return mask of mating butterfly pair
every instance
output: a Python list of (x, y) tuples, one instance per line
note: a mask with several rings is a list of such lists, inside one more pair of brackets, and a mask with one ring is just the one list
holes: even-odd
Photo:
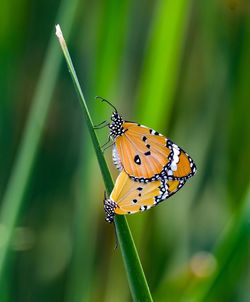
[(142, 211), (147, 210), (173, 195), (185, 184), (186, 180), (194, 175), (196, 171), (196, 167), (191, 157), (183, 150), (170, 140), (154, 130), (136, 123), (124, 121), (115, 108), (111, 103), (101, 97), (97, 97), (114, 108), (111, 118), (112, 122), (108, 124), (110, 131), (109, 140), (113, 139), (113, 160), (115, 165), (121, 172), (117, 179), (113, 190), (109, 198), (104, 199), (105, 220), (108, 222), (113, 222), (115, 214), (130, 214)]

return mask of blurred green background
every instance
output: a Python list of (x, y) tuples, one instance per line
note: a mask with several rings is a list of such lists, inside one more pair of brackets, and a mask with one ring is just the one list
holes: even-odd
[[(179, 193), (158, 207), (141, 214), (129, 216), (128, 220), (154, 300), (159, 301), (234, 301), (247, 302), (250, 298), (250, 199), (249, 191), (250, 143), (250, 101), (249, 97), (250, 69), (250, 4), (248, 0), (176, 1), (118, 1), (112, 0), (76, 1), (7, 1), (1, 0), (0, 19), (0, 142), (1, 146), (0, 165), (0, 301), (54, 301), (132, 301), (119, 248), (114, 250), (115, 240), (113, 227), (104, 222), (103, 197), (104, 185), (75, 91), (54, 32), (54, 25), (59, 22), (65, 35), (93, 120), (97, 124), (110, 117), (111, 109), (93, 98), (97, 95), (109, 99), (126, 119), (150, 126), (169, 137), (188, 152), (197, 164), (198, 172)], [(114, 180), (118, 175), (111, 162), (111, 150), (107, 150), (106, 155)], [(97, 132), (101, 142), (107, 142), (108, 130), (104, 129)]]

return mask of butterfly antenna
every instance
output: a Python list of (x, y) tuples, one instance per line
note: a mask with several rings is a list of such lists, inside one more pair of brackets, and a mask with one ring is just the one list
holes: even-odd
[(116, 112), (118, 112), (116, 108), (112, 103), (105, 99), (99, 96), (96, 96), (96, 99), (101, 99), (102, 102), (105, 102), (111, 106), (115, 111)]
[(118, 248), (119, 244), (117, 233), (117, 231), (116, 226), (114, 220), (113, 222), (115, 237), (115, 245), (114, 250), (116, 250)]

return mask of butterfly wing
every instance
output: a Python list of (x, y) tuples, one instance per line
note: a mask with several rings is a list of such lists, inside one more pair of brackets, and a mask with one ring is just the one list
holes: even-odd
[(186, 182), (186, 180), (184, 179), (175, 180), (163, 179), (161, 185), (161, 195), (156, 198), (156, 201), (157, 205), (160, 201), (161, 202), (170, 197), (180, 190), (184, 185)]
[(156, 181), (149, 183), (139, 183), (131, 180), (124, 170), (123, 170), (118, 177), (116, 181), (115, 186), (110, 196), (110, 199), (116, 202), (117, 206), (114, 210), (116, 214), (127, 214), (134, 213), (148, 209), (156, 204), (156, 197), (161, 195), (160, 185), (161, 187), (161, 181)]
[(125, 129), (124, 133), (116, 138), (113, 150), (113, 158), (116, 165), (121, 170), (122, 166), (131, 178), (145, 182), (159, 179), (159, 175), (171, 179), (186, 179), (194, 175), (196, 167), (191, 157), (176, 145), (159, 133), (147, 127), (130, 122), (124, 122), (123, 127)]
[(120, 215), (137, 213), (138, 212), (147, 210), (173, 195), (175, 193), (185, 184), (186, 180), (170, 180), (164, 179), (146, 183), (141, 183), (133, 181), (126, 173), (123, 169), (116, 181), (115, 186), (111, 194), (110, 199), (116, 203), (116, 207), (114, 210), (115, 214), (120, 214)]
[(178, 146), (176, 144), (172, 143), (172, 152), (170, 157), (170, 161), (168, 163), (164, 168), (165, 174), (169, 176), (173, 175), (173, 179), (178, 179), (185, 178), (185, 179), (189, 178), (194, 175), (196, 171), (196, 167), (193, 160), (192, 159), (187, 153)]

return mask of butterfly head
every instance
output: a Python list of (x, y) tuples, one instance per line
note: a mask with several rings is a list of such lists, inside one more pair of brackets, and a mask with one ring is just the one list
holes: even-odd
[(122, 125), (123, 125), (124, 121), (120, 115), (119, 114), (116, 108), (112, 103), (105, 99), (99, 96), (96, 96), (96, 98), (101, 100), (101, 101), (106, 103), (114, 109), (114, 111), (111, 116), (111, 121), (113, 121), (109, 124), (110, 134), (110, 138), (111, 136), (114, 140), (117, 137), (122, 135), (125, 131), (125, 130)]
[(110, 134), (110, 136), (114, 138), (114, 140), (117, 136), (121, 136), (125, 131), (125, 129), (123, 127), (124, 121), (117, 111), (114, 111), (112, 114), (111, 119), (112, 123), (109, 124)]
[(105, 221), (106, 221), (110, 223), (112, 223), (114, 219), (115, 214), (114, 210), (117, 206), (117, 205), (113, 200), (106, 198), (106, 197), (105, 195), (104, 204), (105, 217)]

